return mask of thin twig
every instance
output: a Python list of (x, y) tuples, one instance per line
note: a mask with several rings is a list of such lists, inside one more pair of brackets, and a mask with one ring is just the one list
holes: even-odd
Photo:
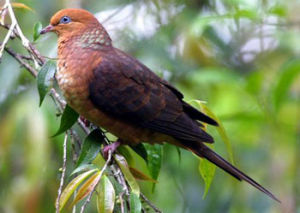
[(59, 213), (60, 211), (60, 200), (62, 192), (62, 190), (64, 183), (65, 173), (66, 169), (67, 153), (67, 145), (68, 135), (66, 132), (65, 134), (63, 146), (63, 160), (62, 173), (60, 181), (60, 185), (58, 191), (58, 195), (56, 201), (56, 213)]
[(9, 30), (0, 48), (0, 58), (2, 57), (3, 51), (8, 41), (8, 40), (13, 34), (21, 40), (22, 44), (28, 52), (32, 58), (34, 62), (35, 66), (35, 68), (39, 68), (39, 66), (43, 64), (45, 61), (44, 59), (38, 51), (34, 47), (24, 35), (18, 23), (13, 10), (10, 0), (6, 0), (2, 10), (7, 10), (8, 12), (8, 14), (11, 20), (11, 25), (9, 26)]
[(88, 203), (90, 202), (92, 195), (100, 181), (104, 172), (106, 169), (112, 158), (112, 154), (111, 150), (109, 150), (108, 157), (108, 158), (105, 164), (100, 172), (99, 176), (99, 180), (98, 181), (95, 185), (91, 192), (90, 193), (88, 197), (82, 206), (81, 209), (80, 213), (83, 213)]
[(7, 47), (4, 47), (5, 51), (10, 55), (13, 57), (23, 66), (35, 77), (37, 76), (37, 72), (36, 69), (35, 69), (25, 61), (23, 56), (17, 53), (11, 49)]
[(79, 118), (77, 122), (78, 122), (79, 125), (87, 135), (90, 133), (90, 129), (89, 128), (85, 126), (84, 122)]
[[(7, 47), (7, 42), (9, 41), (4, 40), (4, 42), (0, 43), (1, 47), (4, 50), (10, 55), (16, 59), (32, 76), (36, 78), (38, 72), (39, 66), (41, 66), (45, 63), (45, 59), (33, 45), (29, 41), (23, 34), (20, 28), (16, 19), (9, 0), (6, 0), (5, 7), (8, 9), (1, 9), (1, 20), (0, 27), (1, 27), (9, 31), (6, 33), (8, 34), (7, 38), (10, 39), (17, 38), (21, 40), (24, 47), (29, 53), (30, 57), (17, 53), (12, 49)], [(120, 193), (119, 196), (121, 201), (121, 213), (125, 212), (124, 202), (123, 195), (128, 197), (129, 193), (129, 189), (124, 177), (118, 165), (114, 162), (112, 162), (112, 166), (109, 167), (114, 172), (114, 176), (116, 180), (119, 184), (123, 186), (124, 192)], [(53, 88), (50, 92), (50, 95), (56, 105), (56, 109), (61, 114), (66, 104), (65, 100), (61, 97), (57, 91)], [(86, 134), (90, 134), (90, 128), (86, 127), (84, 123), (78, 118), (78, 124), (83, 130)], [(17, 23), (12, 25), (8, 25), (4, 23), (5, 14), (8, 14), (13, 24), (14, 20)], [(95, 189), (93, 189), (81, 209), (81, 213), (85, 210), (86, 206), (90, 201), (92, 194)], [(111, 153), (109, 153), (109, 158), (100, 173), (100, 177), (102, 176), (104, 171), (108, 165), (111, 160)], [(62, 187), (65, 174), (64, 175), (65, 171), (63, 172), (62, 177), (58, 194), (61, 194)], [(148, 204), (157, 212), (161, 212), (152, 204), (151, 206), (149, 203), (150, 202), (143, 194), (143, 199), (149, 201)], [(100, 128), (100, 130), (104, 137), (106, 145), (107, 144), (111, 143)], [(32, 64), (28, 63), (28, 60), (33, 61), (35, 66), (32, 66)], [(65, 170), (65, 157), (64, 156), (63, 169)], [(73, 133), (70, 137), (74, 137)], [(57, 200), (59, 201), (59, 195)]]
[(124, 197), (124, 192), (121, 192), (119, 195), (120, 203), (121, 213), (124, 213), (125, 211), (124, 206), (124, 202), (123, 195)]
[(110, 167), (111, 171), (112, 171), (114, 176), (118, 182), (119, 183), (123, 186), (123, 190), (126, 196), (129, 196), (129, 190), (126, 182), (122, 172), (118, 165), (116, 164), (112, 164)]
[[(0, 59), (2, 58), (3, 52), (5, 47), (9, 40), (11, 36), (12, 35), (17, 23), (16, 19), (11, 18), (11, 24), (7, 33), (4, 39), (0, 48)], [(7, 0), (3, 8), (3, 10), (8, 10), (10, 12), (9, 10), (10, 4), (9, 0)]]
[(162, 213), (162, 211), (160, 210), (152, 203), (151, 202), (143, 193), (140, 193), (141, 198), (153, 209), (156, 213)]

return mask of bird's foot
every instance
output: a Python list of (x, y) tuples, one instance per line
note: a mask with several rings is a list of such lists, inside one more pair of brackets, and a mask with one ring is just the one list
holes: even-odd
[(85, 118), (82, 116), (80, 116), (80, 120), (83, 122), (86, 127), (90, 127), (90, 121)]
[(105, 146), (102, 150), (103, 155), (105, 159), (107, 159), (109, 154), (109, 151), (111, 151), (111, 153), (114, 153), (116, 150), (121, 144), (120, 140), (117, 140), (117, 141), (111, 144)]

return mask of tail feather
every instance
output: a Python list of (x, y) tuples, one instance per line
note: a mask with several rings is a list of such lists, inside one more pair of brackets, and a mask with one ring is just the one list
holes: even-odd
[(203, 144), (200, 144), (200, 149), (195, 150), (193, 149), (192, 151), (199, 156), (205, 158), (228, 173), (237, 179), (241, 181), (243, 180), (247, 182), (276, 201), (280, 202), (280, 200), (276, 198), (273, 194), (258, 183), (247, 175), (232, 165), (212, 150)]

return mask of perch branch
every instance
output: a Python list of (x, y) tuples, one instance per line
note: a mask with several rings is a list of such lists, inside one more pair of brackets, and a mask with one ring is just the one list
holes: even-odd
[(158, 213), (162, 213), (163, 212), (159, 210), (143, 193), (140, 193), (141, 198), (154, 210), (154, 212)]
[[(0, 48), (0, 59), (1, 59), (5, 47), (10, 38), (14, 34), (21, 40), (22, 44), (26, 50), (27, 50), (34, 62), (35, 66), (36, 69), (46, 61), (44, 59), (24, 35), (16, 19), (10, 0), (6, 0), (4, 5), (1, 10), (6, 16), (6, 10), (11, 20), (11, 24), (3, 42)], [(5, 17), (5, 16), (1, 17), (4, 21)]]
[(62, 192), (62, 187), (63, 189), (65, 175), (66, 169), (67, 153), (67, 145), (68, 135), (66, 132), (65, 134), (63, 146), (63, 160), (62, 173), (60, 181), (60, 185), (58, 191), (58, 195), (56, 201), (56, 213), (59, 213), (60, 211), (60, 205), (59, 205)]
[[(34, 77), (36, 77), (38, 72), (37, 71), (37, 70), (33, 68), (30, 64), (25, 61), (24, 59), (27, 59), (26, 56), (20, 55), (22, 54), (17, 53), (13, 50), (11, 48), (5, 47), (4, 46), (4, 50), (10, 55), (16, 59), (21, 65), (22, 66), (26, 68)], [(0, 43), (1, 44), (2, 44), (4, 43)]]
[[(5, 0), (5, 4), (0, 11), (1, 20), (0, 22), (0, 26), (8, 31), (2, 43), (0, 43), (0, 60), (4, 51), (10, 55), (22, 66), (36, 79), (38, 73), (38, 69), (45, 63), (45, 59), (33, 45), (29, 41), (24, 35), (20, 28), (15, 16), (11, 5), (9, 0)], [(127, 184), (123, 175), (118, 165), (113, 161), (110, 167), (109, 165), (109, 169), (113, 171), (115, 179), (119, 184), (123, 186), (124, 192), (118, 195), (122, 201), (121, 206), (121, 211), (125, 213), (123, 201), (124, 202), (123, 196), (129, 196), (129, 190)], [(29, 54), (29, 57), (17, 53), (6, 45), (10, 39), (16, 38), (15, 37), (21, 40), (22, 44)], [(60, 114), (67, 103), (65, 101), (53, 87), (50, 91), (50, 96), (53, 100), (56, 105), (57, 110)], [(59, 195), (61, 195), (65, 170), (66, 158), (65, 159), (66, 150), (65, 150), (67, 139), (67, 134), (65, 137), (64, 146), (63, 169), (60, 185), (58, 193), (58, 202), (59, 200)], [(90, 128), (86, 127), (82, 120), (78, 119), (78, 124), (86, 134), (90, 134)], [(81, 209), (81, 213), (85, 210), (86, 206), (90, 201), (94, 190), (93, 190), (88, 197)], [(160, 212), (143, 194), (142, 197), (149, 205), (156, 212)], [(108, 165), (111, 160), (111, 152), (109, 158), (100, 173), (101, 177), (104, 171), (108, 166)], [(5, 16), (8, 14), (11, 20), (11, 25), (5, 24), (4, 22)], [(106, 145), (110, 143), (110, 142), (102, 131), (101, 131), (104, 136)], [(34, 62), (34, 66), (32, 66), (30, 62)], [(72, 137), (77, 134), (71, 134), (71, 138)], [(57, 210), (57, 204), (56, 202), (56, 212)], [(71, 129), (72, 132), (76, 130)], [(75, 140), (79, 140), (76, 137)]]

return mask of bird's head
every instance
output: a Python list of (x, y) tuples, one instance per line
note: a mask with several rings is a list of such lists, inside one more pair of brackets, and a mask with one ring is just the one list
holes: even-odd
[(97, 41), (105, 41), (106, 44), (111, 42), (110, 38), (106, 31), (103, 27), (94, 16), (93, 14), (85, 10), (81, 9), (62, 9), (53, 15), (48, 26), (43, 29), (40, 33), (43, 34), (50, 32), (56, 33), (60, 38), (65, 37), (75, 37), (82, 38), (86, 38), (86, 42)]

